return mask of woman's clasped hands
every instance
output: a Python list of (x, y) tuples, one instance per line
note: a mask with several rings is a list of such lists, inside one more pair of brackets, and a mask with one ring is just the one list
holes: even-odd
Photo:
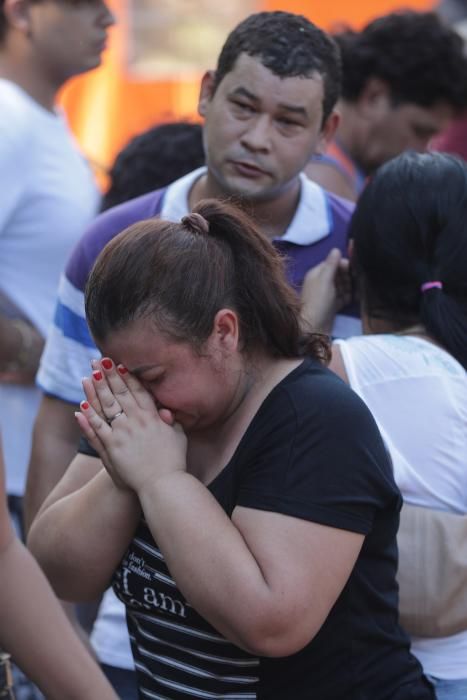
[(186, 471), (186, 436), (181, 426), (175, 422), (173, 414), (169, 409), (158, 407), (153, 397), (144, 387), (141, 382), (122, 365), (117, 365), (108, 357), (92, 363), (93, 369), (92, 376), (82, 379), (86, 399), (80, 403), (80, 411), (75, 414), (82, 433), (99, 455), (108, 473), (118, 487), (130, 489), (139, 494), (148, 482), (178, 471)]

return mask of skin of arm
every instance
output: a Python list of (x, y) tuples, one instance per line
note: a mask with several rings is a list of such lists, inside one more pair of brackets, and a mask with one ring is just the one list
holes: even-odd
[(24, 503), (24, 515), (26, 532), (28, 531), (33, 520), (46, 498), (63, 476), (69, 464), (75, 456), (80, 435), (80, 431), (74, 416), (76, 406), (56, 398), (46, 395), (42, 398), (35, 424)]
[(109, 585), (112, 574), (130, 542), (140, 517), (140, 508), (136, 497), (131, 491), (118, 488), (103, 468), (99, 459), (78, 453), (59, 483), (45, 501), (31, 526), (28, 537), (28, 546), (42, 567), (58, 596), (64, 600), (79, 601), (96, 600)]
[(3, 476), (3, 465), (0, 459), (1, 484), (0, 503), (0, 583), (2, 594), (0, 601), (0, 645), (14, 656), (16, 662), (50, 700), (87, 700), (92, 697), (104, 700), (117, 700), (114, 691), (75, 634), (37, 563), (12, 531), (6, 504)]
[[(28, 532), (33, 520), (46, 498), (63, 476), (68, 466), (75, 456), (80, 433), (74, 415), (77, 406), (54, 397), (45, 394), (42, 398), (34, 428), (26, 488), (23, 504), (24, 508), (23, 512), (25, 531)], [(61, 601), (61, 605), (74, 629), (77, 634), (94, 657), (94, 652), (87, 634), (78, 621), (75, 604)]]
[[(37, 371), (44, 344), (44, 340), (38, 331), (29, 323), (21, 319), (10, 319), (0, 314), (0, 381), (4, 382), (22, 384), (32, 384)], [(14, 363), (21, 360), (17, 368)]]
[(149, 483), (139, 495), (145, 517), (153, 535), (165, 557), (168, 567), (182, 592), (193, 607), (219, 631), (234, 643), (255, 655), (281, 657), (298, 652), (317, 634), (350, 576), (364, 540), (362, 535), (321, 525), (281, 514), (238, 507), (230, 520), (211, 494), (197, 479), (187, 473), (176, 472)]
[(110, 383), (100, 381), (97, 391), (102, 407), (113, 406), (109, 414), (115, 413), (112, 395), (124, 413), (110, 425), (93, 409), (94, 395), (87, 391), (89, 403), (82, 406), (79, 422), (87, 437), (99, 452), (106, 468), (113, 477), (127, 484), (136, 494), (153, 537), (163, 553), (172, 576), (190, 604), (222, 634), (239, 646), (254, 654), (282, 657), (299, 651), (316, 635), (349, 578), (364, 540), (363, 535), (276, 513), (237, 507), (231, 520), (204, 485), (186, 470), (186, 438), (180, 426), (161, 417), (152, 399), (135, 377), (128, 373), (121, 379), (113, 368), (105, 374)]

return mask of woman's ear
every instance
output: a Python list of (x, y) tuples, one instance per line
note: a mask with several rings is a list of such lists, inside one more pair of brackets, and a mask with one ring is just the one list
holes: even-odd
[(220, 350), (223, 354), (231, 354), (237, 350), (239, 346), (239, 320), (236, 312), (231, 309), (223, 308), (218, 311), (215, 315), (211, 337), (215, 347)]

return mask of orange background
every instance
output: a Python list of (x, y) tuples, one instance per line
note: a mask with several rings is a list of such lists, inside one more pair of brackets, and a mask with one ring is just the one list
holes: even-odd
[[(117, 26), (111, 30), (110, 41), (101, 68), (86, 75), (75, 79), (66, 86), (60, 98), (67, 113), (70, 124), (88, 158), (94, 163), (101, 182), (105, 182), (104, 173), (120, 149), (131, 137), (150, 126), (160, 122), (179, 119), (197, 119), (196, 108), (198, 92), (198, 80), (182, 81), (144, 81), (132, 79), (125, 73), (126, 55), (127, 0), (107, 0), (118, 20)], [(264, 0), (263, 7), (267, 10), (285, 10), (304, 14), (323, 29), (331, 30), (336, 23), (344, 22), (357, 28), (370, 19), (395, 9), (411, 7), (420, 10), (429, 10), (435, 5), (434, 0), (411, 0), (407, 2), (392, 0), (292, 0), (285, 1)]]

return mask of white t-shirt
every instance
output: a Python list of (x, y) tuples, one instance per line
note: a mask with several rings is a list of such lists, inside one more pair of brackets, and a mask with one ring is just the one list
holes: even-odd
[[(467, 374), (463, 367), (447, 352), (428, 341), (417, 337), (387, 334), (363, 336), (337, 342), (351, 386), (367, 404), (375, 417), (392, 457), (395, 477), (404, 499), (413, 504), (456, 513), (467, 513)], [(458, 679), (467, 677), (467, 631), (448, 638), (426, 639), (413, 638), (412, 650), (422, 664), (426, 673), (445, 679)]]
[[(36, 327), (44, 337), (52, 321), (59, 278), (70, 251), (97, 211), (99, 196), (90, 168), (79, 151), (61, 114), (48, 112), (14, 83), (0, 78), (0, 290)], [(31, 434), (40, 396), (36, 388), (0, 384), (0, 424), (5, 455), (7, 493), (23, 495), (30, 450)]]

